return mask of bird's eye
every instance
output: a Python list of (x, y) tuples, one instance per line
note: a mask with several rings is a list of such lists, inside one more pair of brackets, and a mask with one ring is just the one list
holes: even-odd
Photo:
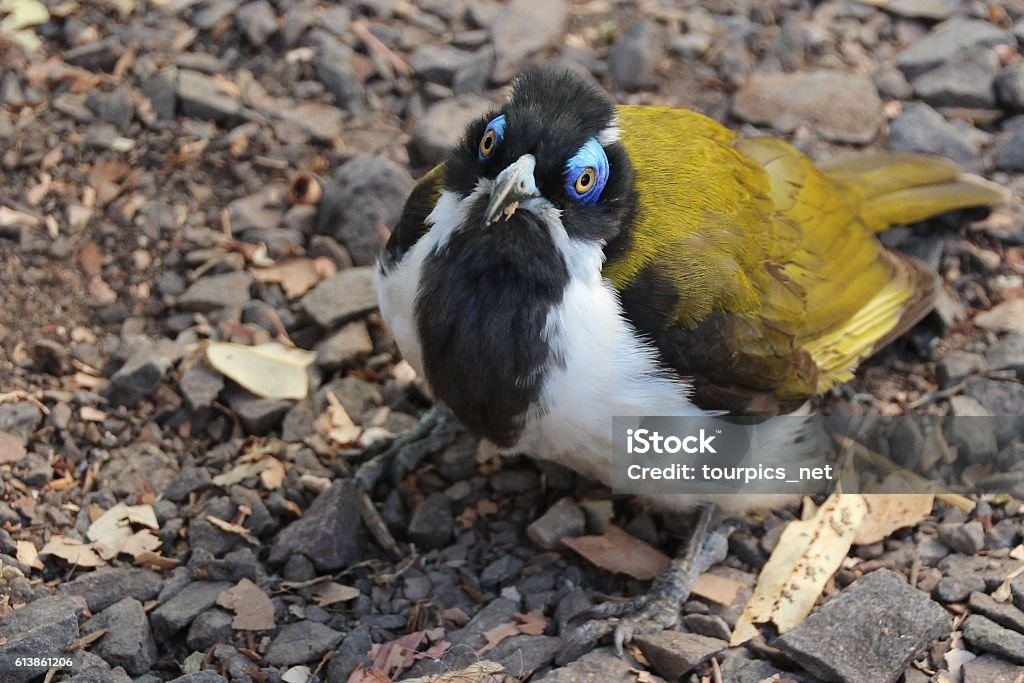
[(593, 205), (598, 201), (608, 179), (609, 173), (609, 164), (607, 156), (603, 148), (596, 139), (592, 138), (566, 163), (565, 172), (566, 191), (571, 199), (582, 205)]
[(478, 157), (482, 161), (491, 157), (499, 144), (502, 140), (505, 126), (505, 115), (499, 115), (489, 122), (481, 139), (478, 146)]

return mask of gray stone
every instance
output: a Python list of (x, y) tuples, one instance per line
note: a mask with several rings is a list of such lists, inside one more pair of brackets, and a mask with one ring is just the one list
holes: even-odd
[(962, 669), (963, 683), (1017, 683), (1024, 674), (1024, 666), (1017, 666), (1013, 664), (989, 655), (984, 655), (965, 663)]
[(452, 533), (454, 522), (450, 499), (442, 493), (433, 493), (424, 500), (414, 511), (408, 527), (409, 539), (421, 549), (430, 550), (443, 548), (451, 542)]
[(172, 364), (170, 359), (156, 348), (147, 346), (133, 353), (112, 377), (102, 393), (114, 405), (133, 406), (156, 391)]
[(191, 624), (186, 640), (188, 647), (196, 651), (205, 651), (217, 643), (230, 642), (233, 635), (232, 622), (233, 618), (231, 614), (221, 609), (214, 608), (199, 614)]
[(32, 403), (25, 401), (0, 404), (0, 431), (8, 433), (19, 438), (26, 443), (42, 422), (43, 415), (40, 409)]
[(184, 310), (206, 313), (224, 307), (240, 307), (250, 300), (250, 287), (253, 281), (251, 276), (244, 272), (232, 272), (222, 274), (207, 276), (196, 281), (178, 298), (178, 306)]
[[(909, 586), (902, 576), (891, 570), (881, 569), (860, 578), (814, 612), (800, 625), (776, 639), (772, 643), (814, 675), (828, 680), (850, 682), (894, 683), (918, 653), (934, 640), (949, 635), (952, 625), (949, 613), (925, 594)], [(886, 637), (872, 639), (870, 647), (865, 647), (864, 634), (878, 632), (878, 624), (886, 624)]]
[(328, 279), (320, 283), (302, 298), (300, 303), (304, 310), (322, 327), (330, 328), (371, 311), (377, 307), (374, 268), (368, 266), (344, 269)]
[[(543, 678), (544, 683), (592, 683), (596, 681), (629, 681), (635, 679), (636, 671), (624, 658), (617, 656), (614, 649), (610, 647), (605, 647), (593, 651), (563, 666), (552, 671)], [(664, 679), (659, 676), (648, 674), (647, 679), (651, 683), (664, 683)]]
[(303, 554), (311, 560), (319, 571), (335, 571), (346, 567), (360, 556), (363, 539), (360, 506), (358, 501), (359, 491), (350, 480), (338, 480), (317, 497), (304, 515), (280, 532), (271, 549), (270, 560), (273, 564), (283, 564), (291, 554)]
[(897, 56), (896, 65), (912, 80), (916, 77), (941, 65), (961, 58), (966, 54), (1000, 45), (1013, 45), (1014, 39), (1010, 34), (985, 21), (955, 17), (942, 23)]
[(990, 367), (994, 370), (1011, 369), (1020, 376), (1024, 373), (1024, 334), (1009, 334), (991, 345), (985, 353), (985, 357)]
[(689, 614), (683, 617), (683, 623), (690, 631), (694, 633), (728, 642), (731, 637), (731, 630), (728, 623), (721, 617), (716, 615), (694, 614)]
[(968, 607), (972, 613), (980, 614), (1005, 627), (1024, 633), (1024, 611), (1010, 604), (997, 601), (983, 592), (974, 592), (969, 596)]
[(446, 85), (450, 85), (459, 69), (473, 59), (473, 54), (450, 46), (423, 45), (416, 49), (412, 57), (411, 62), (412, 69), (421, 79)]
[(487, 89), (494, 66), (495, 58), (493, 47), (486, 45), (475, 52), (468, 61), (462, 64), (456, 72), (452, 81), (452, 89), (455, 95), (460, 95), (470, 93), (481, 93)]
[(244, 390), (238, 389), (228, 391), (226, 401), (228, 405), (238, 418), (246, 433), (256, 435), (262, 435), (267, 433), (278, 426), (285, 415), (292, 406), (292, 402), (284, 399), (275, 399), (259, 397)]
[(545, 550), (553, 550), (560, 547), (562, 538), (578, 536), (584, 534), (586, 521), (584, 513), (572, 498), (566, 497), (559, 500), (540, 517), (528, 526), (527, 535), (532, 541)]
[(352, 65), (353, 52), (350, 48), (335, 41), (323, 41), (317, 50), (313, 63), (317, 78), (334, 97), (337, 107), (353, 112), (359, 112), (362, 108), (363, 87)]
[(938, 536), (939, 540), (954, 551), (970, 555), (978, 553), (984, 546), (984, 529), (980, 522), (975, 521), (964, 523), (946, 523), (938, 525)]
[(512, 671), (525, 673), (536, 671), (550, 664), (562, 646), (562, 640), (556, 637), (541, 635), (517, 635), (504, 640), (487, 653), (487, 659), (503, 665), (506, 671)]
[(973, 575), (965, 576), (951, 576), (942, 578), (936, 587), (934, 593), (936, 598), (945, 603), (964, 602), (972, 593), (985, 590), (985, 582), (981, 577)]
[(918, 19), (941, 20), (950, 18), (957, 10), (963, 8), (964, 0), (895, 0), (885, 5), (885, 10), (898, 16)]
[(90, 612), (96, 614), (118, 601), (128, 597), (144, 602), (153, 599), (158, 595), (163, 584), (163, 578), (153, 571), (137, 568), (101, 568), (92, 572), (80, 575), (70, 581), (58, 584), (58, 590), (61, 594), (84, 597)]
[(418, 118), (412, 134), (412, 146), (424, 164), (434, 164), (440, 161), (453, 145), (458, 142), (469, 124), (485, 114), (493, 108), (491, 101), (477, 95), (467, 94), (440, 101), (429, 108)]
[(374, 351), (373, 342), (363, 321), (354, 321), (345, 325), (316, 346), (317, 358), (316, 362), (319, 367), (331, 370), (351, 365), (363, 359)]
[(212, 2), (206, 3), (204, 8), (196, 12), (192, 18), (192, 24), (198, 28), (204, 30), (208, 30), (213, 28), (224, 19), (231, 15), (241, 4), (241, 0), (213, 0)]
[(63, 53), (63, 60), (69, 64), (94, 71), (112, 71), (117, 62), (124, 53), (124, 46), (114, 37), (88, 42)]
[(162, 497), (168, 500), (176, 502), (183, 502), (191, 493), (211, 486), (212, 480), (209, 470), (204, 467), (186, 467), (180, 471), (174, 477), (162, 493)]
[(167, 683), (229, 683), (227, 679), (214, 671), (206, 670), (187, 674), (168, 681)]
[(156, 638), (161, 642), (174, 635), (190, 624), (201, 613), (213, 607), (219, 594), (233, 585), (228, 582), (212, 582), (196, 581), (187, 585), (167, 601), (155, 608), (150, 614), (150, 623)]
[(305, 32), (317, 24), (317, 13), (309, 6), (298, 4), (291, 4), (286, 11), (281, 33), (285, 46), (294, 47)]
[(958, 383), (970, 375), (984, 373), (989, 369), (985, 358), (978, 354), (957, 350), (951, 352), (937, 362), (936, 367), (936, 375), (941, 388), (947, 388)]
[(915, 91), (922, 100), (934, 106), (964, 107), (973, 108), (992, 108), (996, 106), (995, 91), (993, 85), (999, 69), (999, 57), (989, 49), (969, 52), (934, 69), (928, 71), (914, 78), (912, 82)]
[(157, 659), (157, 647), (151, 631), (149, 621), (141, 603), (133, 598), (128, 597), (110, 606), (82, 625), (82, 632), (85, 636), (99, 629), (106, 629), (106, 633), (93, 646), (92, 651), (113, 667), (122, 666), (125, 671), (134, 676), (146, 673)]
[(322, 624), (306, 620), (284, 626), (278, 631), (266, 653), (265, 658), (270, 665), (284, 667), (317, 660), (341, 642), (343, 634)]
[[(78, 615), (84, 605), (81, 599), (68, 596), (57, 596), (36, 600), (10, 613), (0, 621), (0, 662), (8, 663), (19, 657), (61, 656), (79, 634)], [(4, 670), (4, 683), (24, 683), (45, 673), (46, 668), (34, 669), (26, 668)]]
[(1020, 63), (1006, 67), (1000, 71), (995, 80), (995, 88), (1000, 104), (1005, 108), (1019, 110), (1024, 110), (1024, 63)]
[(902, 113), (890, 123), (890, 148), (894, 151), (915, 152), (936, 154), (947, 157), (969, 169), (977, 169), (980, 164), (980, 155), (976, 144), (958, 127), (946, 121), (942, 115), (926, 104), (920, 103), (907, 104)]
[(888, 68), (879, 72), (875, 78), (875, 84), (880, 94), (883, 98), (905, 100), (912, 98), (913, 94), (913, 89), (902, 72), (894, 68)]
[(738, 117), (756, 124), (767, 124), (779, 131), (787, 133), (806, 123), (827, 140), (862, 144), (869, 142), (875, 137), (883, 120), (880, 100), (873, 83), (864, 75), (833, 70), (823, 69), (813, 71), (792, 73), (774, 72), (757, 72), (737, 91), (731, 111)]
[(507, 582), (516, 577), (525, 564), (523, 560), (511, 554), (505, 554), (487, 565), (480, 574), (480, 583), (483, 588), (492, 588)]
[(638, 90), (651, 84), (656, 69), (663, 55), (664, 35), (658, 25), (649, 20), (643, 20), (632, 25), (623, 33), (620, 39), (610, 50), (608, 56), (608, 67), (614, 88), (621, 90)]
[(511, 0), (500, 11), (490, 25), (496, 59), (492, 78), (495, 83), (506, 83), (525, 66), (528, 57), (556, 43), (562, 35), (569, 13), (567, 0), (551, 0), (541, 3), (531, 0)]
[(126, 128), (134, 119), (135, 108), (132, 102), (129, 88), (121, 87), (108, 94), (102, 95), (95, 95), (90, 105), (101, 120), (121, 129)]
[(983, 650), (1017, 663), (1024, 664), (1024, 635), (1003, 627), (986, 617), (976, 614), (971, 614), (964, 622), (961, 628), (965, 639), (973, 648)]
[(728, 641), (696, 634), (667, 630), (638, 636), (634, 641), (648, 660), (656, 673), (669, 680), (676, 680), (701, 664), (717, 653), (729, 647)]
[(520, 610), (517, 602), (507, 598), (498, 598), (485, 606), (463, 627), (446, 635), (446, 639), (455, 646), (468, 646), (476, 650), (487, 644), (488, 640), (484, 634), (492, 629), (509, 622), (514, 619), (514, 615)]
[(236, 116), (240, 110), (240, 104), (238, 100), (224, 93), (214, 79), (197, 71), (183, 69), (178, 72), (176, 95), (181, 104), (183, 113), (187, 116), (219, 122), (225, 122)]
[(995, 165), (998, 169), (1015, 173), (1024, 172), (1024, 126), (1019, 126), (1008, 135), (999, 145), (995, 160)]
[(268, 0), (256, 0), (241, 7), (235, 14), (236, 20), (249, 42), (256, 46), (262, 46), (277, 30), (277, 18)]
[(195, 411), (209, 408), (223, 389), (225, 384), (223, 375), (202, 363), (195, 363), (182, 373), (178, 383), (179, 389), (189, 409)]
[(317, 219), (317, 234), (330, 236), (345, 246), (356, 266), (366, 266), (374, 263), (385, 238), (380, 227), (391, 228), (398, 222), (405, 200), (416, 184), (405, 168), (382, 156), (357, 155), (337, 170), (330, 183), (326, 184)]

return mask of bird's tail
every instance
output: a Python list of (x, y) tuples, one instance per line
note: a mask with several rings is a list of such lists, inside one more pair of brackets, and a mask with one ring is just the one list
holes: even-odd
[(860, 217), (875, 231), (881, 231), (894, 224), (915, 222), (951, 210), (1007, 203), (1010, 197), (1008, 190), (978, 176), (963, 172), (957, 164), (944, 158), (918, 154), (881, 152), (833, 159), (818, 163), (818, 168), (843, 191), (848, 198), (858, 204)]

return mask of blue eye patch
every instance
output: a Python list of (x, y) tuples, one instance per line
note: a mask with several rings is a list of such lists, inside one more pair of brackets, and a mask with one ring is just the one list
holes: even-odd
[(607, 156), (603, 148), (596, 138), (590, 138), (566, 164), (565, 169), (565, 188), (569, 197), (581, 205), (594, 205), (599, 199), (609, 177), (609, 164)]
[(478, 160), (483, 161), (491, 157), (501, 142), (505, 131), (506, 120), (504, 115), (499, 115), (490, 121), (487, 125), (478, 145)]

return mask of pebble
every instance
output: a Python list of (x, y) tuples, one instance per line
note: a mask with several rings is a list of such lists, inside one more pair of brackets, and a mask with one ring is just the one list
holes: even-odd
[(418, 547), (425, 550), (431, 550), (443, 548), (450, 543), (454, 526), (454, 521), (450, 499), (442, 493), (434, 493), (429, 496), (415, 509), (409, 522), (408, 531), (409, 539)]
[(960, 382), (972, 374), (982, 374), (988, 370), (988, 365), (984, 357), (978, 354), (958, 350), (951, 352), (937, 362), (936, 367), (936, 375), (940, 388), (948, 388)]
[(250, 43), (256, 46), (262, 46), (277, 30), (277, 18), (271, 5), (267, 0), (257, 0), (241, 7), (235, 14), (236, 20)]
[[(610, 647), (605, 647), (593, 651), (561, 668), (556, 669), (544, 677), (545, 683), (592, 683), (596, 681), (630, 681), (636, 678), (635, 670), (624, 658), (617, 656), (614, 649)], [(664, 683), (665, 679), (649, 673), (643, 676), (648, 683)]]
[(92, 652), (114, 667), (119, 666), (133, 676), (141, 675), (149, 670), (157, 658), (157, 648), (143, 605), (136, 599), (128, 597), (113, 604), (83, 624), (81, 630), (84, 636), (100, 629), (105, 629), (106, 633), (92, 646)]
[(161, 384), (172, 364), (170, 359), (156, 348), (147, 346), (133, 353), (115, 374), (111, 377), (108, 385), (103, 389), (102, 394), (114, 405), (134, 406), (141, 400), (151, 395)]
[(184, 502), (190, 494), (211, 486), (212, 480), (209, 470), (204, 467), (185, 467), (175, 475), (161, 494), (164, 499), (175, 502)]
[(326, 370), (332, 370), (356, 364), (364, 359), (373, 352), (374, 348), (372, 340), (363, 321), (354, 321), (345, 325), (322, 341), (315, 349), (317, 356), (316, 362), (318, 366)]
[(284, 399), (263, 398), (241, 389), (234, 389), (227, 392), (226, 402), (238, 419), (247, 434), (256, 435), (266, 434), (278, 426), (286, 413), (292, 408), (292, 402)]
[(669, 680), (676, 680), (697, 667), (719, 652), (729, 647), (728, 641), (696, 634), (666, 630), (650, 634), (641, 635), (635, 638), (635, 642), (651, 665), (654, 672)]
[(197, 71), (182, 69), (179, 70), (175, 94), (184, 114), (191, 117), (224, 123), (238, 115), (240, 108), (239, 100), (224, 93), (213, 78)]
[(899, 16), (917, 19), (940, 20), (948, 19), (962, 7), (964, 0), (895, 0), (884, 6), (886, 11)]
[(624, 31), (620, 40), (613, 45), (608, 55), (608, 70), (614, 87), (619, 90), (638, 90), (651, 84), (656, 69), (664, 53), (664, 38), (658, 25), (648, 19), (634, 24)]
[(562, 35), (569, 13), (569, 3), (565, 0), (551, 0), (541, 3), (531, 0), (511, 0), (499, 11), (490, 25), (492, 40), (496, 57), (492, 80), (498, 84), (506, 83), (524, 67), (527, 58), (535, 53), (555, 44)]
[(283, 564), (293, 554), (302, 554), (310, 559), (318, 571), (335, 571), (346, 567), (361, 556), (363, 537), (358, 492), (354, 484), (348, 480), (337, 480), (316, 498), (302, 517), (289, 525), (278, 534), (271, 548), (270, 561), (274, 564)]
[(1001, 626), (984, 616), (972, 613), (964, 622), (961, 628), (965, 639), (971, 647), (994, 654), (1017, 663), (1024, 664), (1024, 635)]
[(969, 595), (968, 607), (972, 613), (980, 614), (1001, 625), (1024, 634), (1024, 611), (1010, 604), (1003, 602), (999, 602), (983, 592), (978, 591)]
[(988, 364), (993, 370), (1002, 370), (1006, 369), (1013, 370), (1020, 378), (1024, 373), (1024, 335), (1018, 334), (1008, 334), (989, 346), (985, 353), (985, 357)]
[(980, 154), (977, 146), (962, 129), (950, 123), (936, 110), (924, 103), (913, 103), (905, 106), (903, 113), (890, 123), (890, 135), (889, 146), (892, 151), (913, 152), (936, 154), (947, 157), (968, 169), (977, 169), (980, 165)]
[[(880, 569), (863, 576), (815, 611), (800, 625), (771, 642), (808, 671), (821, 678), (846, 683), (894, 683), (912, 661), (931, 641), (948, 636), (952, 627), (949, 613), (925, 594), (909, 586), (901, 575), (886, 569)], [(863, 633), (876, 632), (880, 623), (886, 624), (888, 637), (874, 640), (870, 649), (863, 646)]]
[(1020, 111), (1024, 111), (1024, 62), (1006, 67), (1000, 71), (995, 80), (996, 92), (1001, 105), (1006, 108)]
[(1015, 683), (1024, 677), (1024, 666), (1018, 666), (987, 654), (982, 656), (965, 663), (962, 670), (963, 676), (963, 683)]
[(272, 641), (264, 657), (270, 665), (281, 667), (290, 666), (319, 659), (341, 642), (344, 634), (319, 623), (306, 620), (283, 626)]
[(40, 409), (32, 403), (25, 401), (16, 401), (16, 402), (0, 404), (0, 432), (6, 432), (15, 436), (23, 441), (27, 442), (43, 420), (43, 415)]
[(1024, 172), (1024, 126), (1019, 126), (1008, 135), (999, 145), (995, 160), (995, 165), (997, 169), (1015, 173)]
[[(0, 622), (0, 662), (11, 662), (18, 656), (60, 656), (79, 635), (78, 615), (84, 605), (80, 599), (67, 596), (56, 596), (37, 600), (7, 614)], [(6, 683), (24, 683), (44, 673), (45, 669), (19, 668), (7, 668), (4, 674)]]
[(733, 113), (740, 118), (755, 124), (768, 124), (780, 132), (789, 133), (802, 124), (810, 125), (823, 137), (831, 141), (863, 144), (872, 141), (883, 121), (881, 103), (874, 85), (866, 76), (834, 70), (822, 70), (792, 73), (776, 72), (757, 72), (737, 91), (732, 108)]
[(352, 65), (353, 54), (352, 49), (333, 40), (322, 42), (315, 55), (313, 63), (317, 78), (334, 97), (335, 103), (339, 108), (352, 112), (362, 111), (363, 87)]
[(429, 108), (419, 117), (413, 130), (412, 145), (422, 162), (429, 165), (438, 163), (463, 134), (467, 126), (473, 121), (490, 111), (494, 105), (490, 100), (473, 94), (467, 94), (440, 101)]
[(934, 591), (936, 598), (945, 603), (964, 602), (972, 593), (985, 590), (985, 581), (980, 577), (972, 575), (965, 576), (951, 576), (942, 578), (938, 583)]
[(159, 594), (164, 579), (158, 574), (149, 570), (137, 568), (102, 568), (80, 575), (69, 581), (60, 584), (57, 589), (62, 595), (79, 596), (85, 600), (91, 613), (99, 613), (115, 603), (126, 598), (132, 598), (141, 602), (152, 600)]
[(317, 218), (317, 234), (330, 236), (345, 247), (356, 266), (373, 265), (383, 242), (380, 226), (392, 228), (399, 219), (405, 200), (415, 184), (407, 169), (384, 157), (369, 155), (356, 155), (336, 171), (331, 181), (325, 187)]
[(542, 515), (528, 526), (526, 532), (531, 541), (546, 550), (555, 550), (561, 546), (561, 538), (580, 536), (585, 532), (586, 520), (583, 511), (572, 498), (564, 497), (557, 502)]
[(897, 56), (896, 64), (911, 81), (918, 76), (942, 65), (961, 59), (971, 53), (1001, 45), (1012, 45), (1015, 39), (1008, 33), (987, 22), (959, 17), (954, 17), (940, 24)]
[(246, 272), (231, 272), (203, 277), (191, 285), (178, 299), (178, 305), (182, 310), (206, 313), (223, 307), (240, 307), (250, 300), (250, 288), (253, 282), (252, 277)]
[(194, 412), (209, 408), (226, 385), (223, 375), (202, 363), (196, 363), (185, 370), (178, 381), (178, 387), (189, 409)]
[(921, 99), (934, 106), (977, 108), (994, 108), (996, 104), (995, 91), (993, 85), (999, 69), (999, 59), (993, 50), (980, 50), (969, 52), (936, 68), (930, 70), (912, 79), (913, 88)]
[(232, 586), (230, 582), (213, 582), (195, 581), (187, 585), (165, 602), (156, 607), (149, 615), (150, 622), (155, 638), (161, 642), (174, 635), (189, 625), (198, 615), (214, 606), (218, 595)]
[(373, 310), (377, 307), (374, 267), (365, 266), (345, 269), (328, 279), (321, 282), (301, 299), (301, 306), (321, 327), (330, 328)]
[(411, 67), (417, 76), (425, 80), (451, 86), (457, 72), (473, 58), (473, 54), (463, 50), (448, 46), (423, 45), (414, 52), (411, 61)]

